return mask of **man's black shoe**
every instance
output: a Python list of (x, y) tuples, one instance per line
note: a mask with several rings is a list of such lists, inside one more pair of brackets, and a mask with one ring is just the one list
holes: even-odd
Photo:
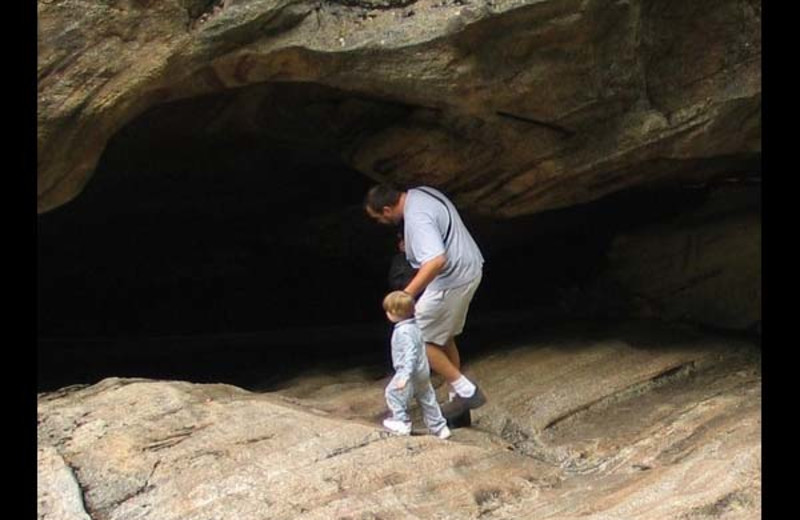
[(449, 428), (453, 429), (469, 427), (471, 426), (471, 413), (469, 409), (468, 409), (462, 413), (447, 420), (447, 424)]
[(442, 413), (445, 419), (449, 420), (458, 416), (467, 411), (483, 406), (486, 402), (486, 398), (482, 391), (477, 386), (472, 396), (465, 398), (457, 395), (450, 401), (442, 405)]

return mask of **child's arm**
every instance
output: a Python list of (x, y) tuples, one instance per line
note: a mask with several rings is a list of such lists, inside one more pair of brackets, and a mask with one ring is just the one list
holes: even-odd
[(403, 385), (401, 386), (398, 384), (397, 388), (403, 388), (411, 376), (413, 368), (418, 360), (418, 354), (416, 351), (413, 339), (410, 335), (401, 332), (395, 338), (396, 344), (396, 348), (399, 353), (398, 359), (395, 365), (396, 375), (398, 383), (402, 381)]
[(418, 346), (414, 340), (414, 336), (410, 334), (406, 334), (405, 338), (407, 342), (407, 351), (406, 362), (409, 369), (409, 377), (412, 370), (417, 367), (420, 360), (420, 356), (421, 352)]

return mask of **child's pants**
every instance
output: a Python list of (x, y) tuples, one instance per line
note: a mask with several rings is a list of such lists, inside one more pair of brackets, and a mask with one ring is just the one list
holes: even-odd
[(387, 386), (385, 392), (386, 401), (389, 409), (392, 413), (394, 419), (407, 423), (411, 422), (408, 409), (412, 397), (415, 397), (422, 411), (423, 419), (426, 426), (432, 433), (436, 433), (447, 424), (436, 400), (436, 396), (427, 373), (413, 375), (402, 389), (396, 388), (397, 375), (394, 376)]

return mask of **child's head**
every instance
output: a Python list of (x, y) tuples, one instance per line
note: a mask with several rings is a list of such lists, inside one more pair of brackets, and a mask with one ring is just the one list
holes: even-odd
[(415, 301), (409, 294), (402, 291), (393, 291), (386, 296), (383, 301), (383, 308), (386, 312), (389, 319), (395, 322), (410, 318), (414, 315), (414, 311)]

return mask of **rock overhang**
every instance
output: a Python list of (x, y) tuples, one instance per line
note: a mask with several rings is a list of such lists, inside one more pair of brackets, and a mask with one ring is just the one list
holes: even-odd
[[(191, 245), (171, 258), (182, 265), (155, 272), (155, 280), (182, 270), (180, 287), (200, 276), (246, 271), (252, 256), (275, 248), (275, 229), (255, 223), (291, 222), (301, 250), (324, 256), (323, 265), (367, 265), (377, 284), (392, 242), (366, 223), (359, 205), (367, 184), (385, 179), (407, 185), (430, 183), (448, 192), (470, 221), (488, 255), (496, 285), (485, 290), (506, 301), (497, 273), (522, 273), (539, 298), (556, 306), (556, 293), (581, 288), (608, 263), (609, 245), (621, 222), (647, 224), (643, 220), (699, 207), (709, 186), (746, 184), (760, 176), (760, 7), (749, 2), (586, 2), (526, 1), (478, 3), (442, 0), (394, 3), (225, 2), (221, 10), (213, 2), (97, 3), (85, 12), (67, 9), (71, 2), (40, 3), (39, 110), (39, 199), (43, 222), (52, 222), (108, 196), (87, 218), (150, 237), (169, 228), (164, 217), (195, 221), (191, 233), (164, 234), (163, 243), (207, 244), (214, 235), (200, 228), (225, 223), (260, 234), (232, 247), (217, 241), (207, 265), (189, 265)], [(692, 270), (677, 273), (672, 290), (711, 280), (707, 294), (725, 294), (716, 267), (677, 261), (692, 256), (699, 231), (688, 228), (679, 231), (674, 260)], [(760, 283), (758, 257), (744, 259), (747, 292), (740, 291), (745, 313), (721, 322), (746, 328), (760, 319), (760, 293), (751, 289)], [(52, 292), (68, 294), (59, 284), (78, 268), (62, 266), (52, 273)], [(736, 243), (736, 225), (707, 232)], [(96, 247), (113, 248), (114, 240), (87, 247), (84, 256), (97, 261)], [(302, 202), (316, 198), (317, 215), (301, 215)], [(638, 247), (624, 248), (626, 265), (636, 265)], [(130, 266), (133, 281), (142, 291), (140, 266)], [(74, 257), (44, 254), (46, 265)], [(268, 215), (270, 206), (289, 212), (278, 220)], [(758, 243), (760, 221), (752, 229), (748, 244)], [(154, 247), (153, 257), (175, 249)], [(127, 223), (111, 217), (126, 212)], [(650, 203), (656, 210), (634, 212)], [(693, 307), (707, 308), (702, 297)], [(684, 317), (683, 307), (669, 314)]]
[[(135, 2), (122, 8), (98, 5), (86, 14), (65, 13), (62, 3), (40, 4), (39, 169), (40, 211), (47, 211), (76, 196), (89, 179), (107, 142), (117, 131), (147, 109), (168, 101), (274, 81), (311, 82), (416, 108), (414, 116), (397, 128), (388, 127), (344, 158), (356, 169), (369, 177), (432, 183), (450, 191), (466, 208), (500, 217), (523, 215), (593, 200), (611, 192), (665, 178), (693, 176), (691, 171), (651, 172), (647, 164), (656, 160), (728, 157), (742, 153), (751, 160), (760, 154), (760, 9), (748, 3), (715, 3), (693, 8), (688, 3), (511, 1), (485, 3), (430, 1), (397, 4), (232, 1), (203, 21), (193, 20), (203, 3), (189, 7), (172, 1), (154, 6)], [(385, 158), (420, 148), (424, 142), (441, 161), (401, 161), (387, 171)], [(618, 175), (614, 183), (598, 183), (595, 179), (637, 169), (637, 176)], [(725, 160), (716, 171), (697, 173), (697, 177), (727, 174)], [(691, 29), (704, 24), (703, 34)]]

